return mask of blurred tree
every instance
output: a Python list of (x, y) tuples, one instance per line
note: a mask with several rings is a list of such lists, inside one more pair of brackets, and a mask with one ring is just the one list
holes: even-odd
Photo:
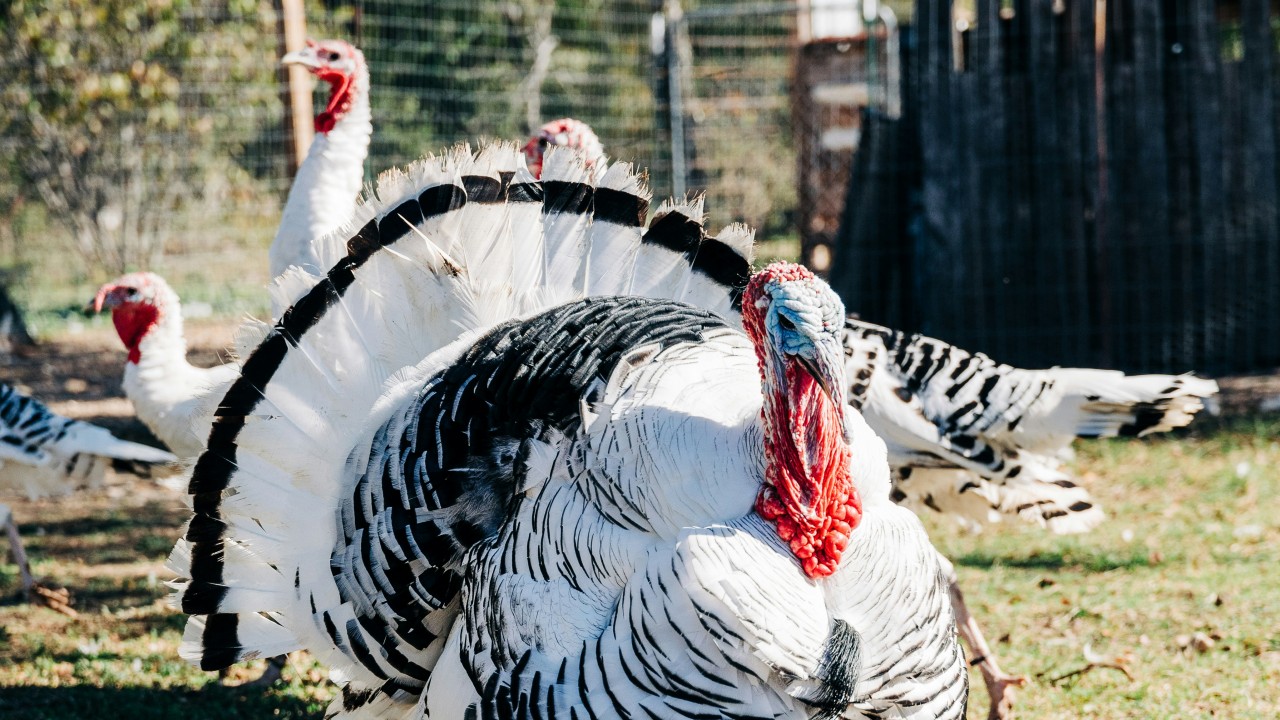
[[(214, 199), (208, 181), (226, 172), (229, 162), (216, 145), (226, 109), (213, 113), (215, 103), (278, 102), (273, 94), (274, 40), (270, 6), (253, 0), (196, 3), (191, 0), (15, 0), (0, 6), (0, 64), (6, 68), (6, 82), (0, 90), (0, 136), (10, 140), (19, 194), (45, 204), (49, 220), (66, 229), (87, 269), (97, 268), (111, 274), (152, 264), (158, 257), (170, 215), (180, 211), (204, 211)], [(207, 83), (238, 83), (250, 93), (208, 93)], [(264, 98), (251, 95), (256, 87), (267, 88)], [(213, 187), (226, 188), (222, 177)]]

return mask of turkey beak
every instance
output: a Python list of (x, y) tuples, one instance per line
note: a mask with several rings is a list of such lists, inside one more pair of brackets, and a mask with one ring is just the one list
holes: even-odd
[(106, 309), (112, 308), (119, 304), (119, 298), (113, 293), (119, 286), (108, 284), (101, 287), (93, 299), (85, 308), (86, 312), (99, 313)]
[(281, 58), (281, 65), (299, 65), (311, 70), (318, 68), (320, 63), (314, 47), (309, 40), (307, 47), (300, 50), (296, 50), (288, 53)]
[(799, 365), (805, 369), (829, 398), (834, 402), (836, 401), (833, 391), (831, 380), (815, 360), (797, 355), (792, 357)]

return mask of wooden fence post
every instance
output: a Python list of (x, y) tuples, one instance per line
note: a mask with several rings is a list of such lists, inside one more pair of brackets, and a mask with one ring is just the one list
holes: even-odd
[[(312, 99), (312, 84), (307, 70), (301, 66), (291, 65), (283, 69), (286, 74), (289, 101), (285, 105), (285, 135), (292, 138), (292, 151), (291, 174), (295, 173), (309, 151), (314, 135)], [(285, 53), (304, 48), (306, 37), (305, 10), (302, 0), (282, 0), (281, 44)]]

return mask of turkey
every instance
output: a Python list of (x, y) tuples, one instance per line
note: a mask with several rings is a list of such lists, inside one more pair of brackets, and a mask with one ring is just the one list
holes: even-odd
[[(338, 228), (351, 217), (361, 185), (371, 132), (368, 70), (361, 51), (342, 40), (307, 41), (306, 48), (286, 54), (281, 63), (302, 65), (332, 86), (328, 104), (315, 118), (316, 137), (296, 177), (283, 212), (281, 223), (269, 251), (272, 278), (278, 278), (271, 288), (272, 317), (277, 317), (291, 301), (291, 286), (311, 283), (322, 262), (313, 246), (314, 241)], [(129, 354), (125, 372), (125, 390), (141, 420), (181, 458), (195, 458), (203, 449), (214, 406), (236, 373), (231, 365), (205, 369), (188, 364), (179, 297), (158, 274), (133, 272), (102, 286), (91, 305), (96, 313), (110, 308), (117, 331)]]
[[(282, 64), (302, 66), (331, 87), (328, 103), (315, 117), (316, 135), (290, 189), (279, 228), (269, 250), (270, 274), (274, 279), (294, 265), (317, 273), (323, 269), (312, 245), (318, 239), (337, 229), (350, 218), (363, 182), (363, 167), (372, 134), (369, 72), (362, 52), (344, 40), (308, 40), (304, 48), (287, 54), (281, 60)], [(284, 308), (273, 306), (273, 318)]]
[(178, 296), (160, 276), (148, 271), (125, 275), (100, 287), (91, 304), (95, 313), (110, 309), (115, 328), (128, 353), (123, 380), (125, 392), (142, 422), (181, 459), (193, 459), (203, 450), (214, 408), (222, 394), (238, 373), (233, 363), (203, 369), (192, 365), (187, 360), (181, 308)]
[[(1217, 390), (1216, 382), (1187, 375), (1126, 375), (1118, 371), (1070, 368), (1027, 370), (1011, 367), (931, 338), (906, 334), (849, 317), (845, 320), (844, 343), (851, 404), (860, 410), (871, 427), (886, 443), (894, 477), (893, 500), (920, 512), (939, 512), (975, 529), (1009, 514), (1038, 524), (1058, 534), (1090, 531), (1105, 518), (1086, 490), (1060, 468), (1074, 438), (1137, 437), (1185, 426)], [(1005, 674), (967, 608), (953, 575), (950, 587), (961, 633), (974, 653), (988, 689), (992, 718), (1005, 717), (1013, 700), (1011, 688), (1024, 684), (1026, 679)]]
[(360, 207), (352, 230), (326, 243), (347, 252), (275, 324), (246, 331), (239, 376), (219, 405), (209, 444), (192, 475), (193, 517), (171, 556), (177, 605), (191, 615), (180, 653), (205, 669), (306, 647), (331, 666), (343, 687), (330, 717), (516, 718), (553, 717), (963, 717), (968, 678), (955, 636), (942, 565), (914, 514), (891, 503), (884, 445), (844, 401), (840, 300), (798, 265), (773, 265), (748, 282), (751, 233), (738, 225), (707, 238), (700, 201), (667, 202), (644, 229), (649, 196), (629, 164), (615, 164), (596, 182), (580, 153), (549, 151), (541, 184), (524, 168), (515, 146), (498, 145), (472, 155), (464, 149), (383, 176), (375, 199)]
[(585, 123), (572, 118), (563, 118), (545, 123), (527, 142), (523, 148), (527, 167), (535, 178), (539, 178), (542, 171), (544, 155), (550, 147), (561, 147), (576, 148), (585, 155), (587, 168), (595, 174), (598, 180), (607, 169), (603, 148), (595, 132)]
[[(0, 382), (0, 492), (22, 494), (32, 499), (67, 494), (80, 488), (96, 486), (101, 483), (107, 466), (114, 461), (146, 465), (169, 463), (177, 459), (171, 454), (155, 448), (118, 439), (104, 428), (55, 414), (39, 401), (24, 395), (11, 386)], [(36, 588), (10, 508), (0, 503), (0, 525), (4, 526), (20, 573), (23, 593), (31, 599)]]

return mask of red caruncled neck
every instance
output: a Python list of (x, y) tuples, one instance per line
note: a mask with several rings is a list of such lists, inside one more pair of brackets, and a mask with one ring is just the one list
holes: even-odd
[(324, 110), (316, 116), (314, 122), (316, 132), (326, 134), (332, 130), (340, 119), (349, 111), (353, 103), (355, 90), (354, 73), (350, 75), (331, 70), (322, 70), (316, 75), (322, 80), (331, 84), (331, 92), (328, 102)]
[(765, 482), (754, 505), (758, 514), (775, 525), (780, 538), (787, 542), (807, 575), (813, 579), (834, 574), (852, 532), (862, 517), (862, 505), (850, 473), (851, 450), (845, 438), (841, 411), (808, 372), (793, 361), (784, 359), (785, 377), (772, 378), (774, 363), (768, 356), (769, 350), (762, 311), (754, 305), (761, 295), (763, 280), (758, 275), (744, 292), (743, 313), (745, 330), (755, 345), (760, 372), (764, 380), (762, 418), (765, 431)]
[(158, 323), (159, 311), (154, 305), (142, 303), (127, 303), (116, 307), (112, 313), (112, 320), (119, 336), (128, 351), (128, 362), (136, 364), (140, 361), (140, 344), (152, 327)]

